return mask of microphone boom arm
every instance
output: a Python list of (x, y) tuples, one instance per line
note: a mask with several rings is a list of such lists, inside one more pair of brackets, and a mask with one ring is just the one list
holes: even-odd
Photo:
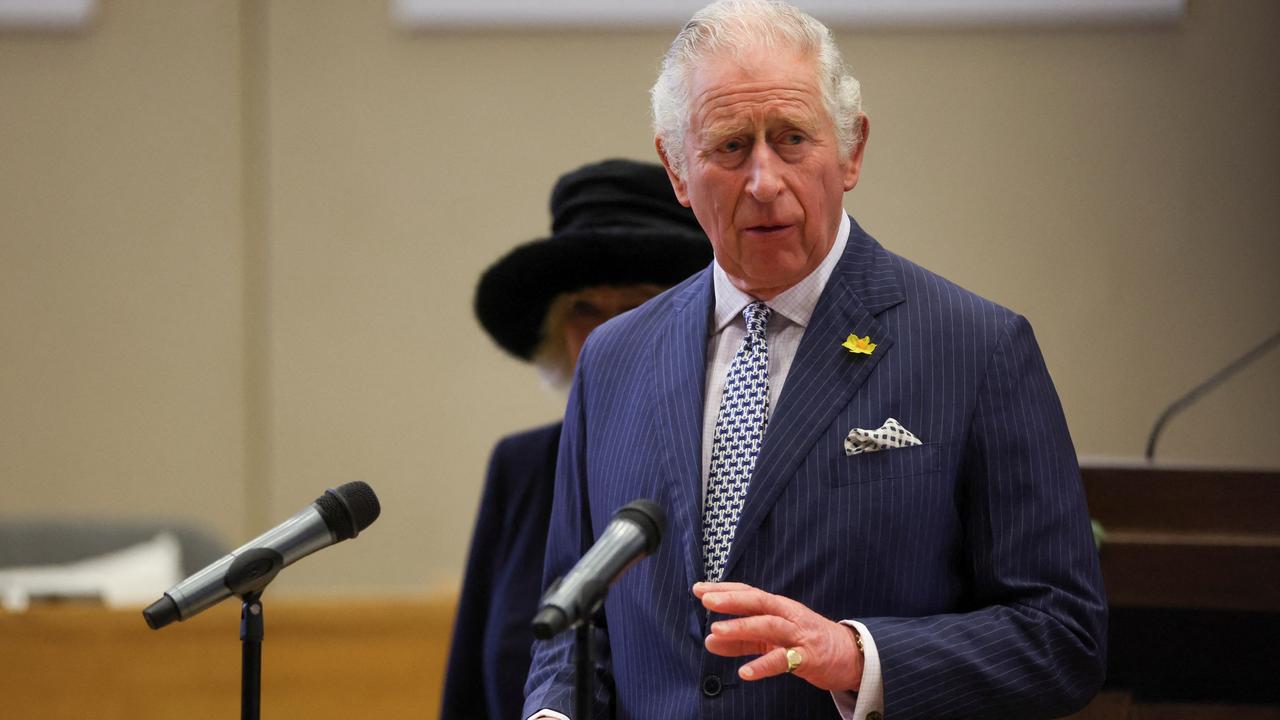
[(1260, 344), (1247, 352), (1203, 382), (1193, 388), (1168, 406), (1158, 418), (1149, 436), (1145, 452), (1145, 460), (1153, 461), (1157, 441), (1164, 427), (1172, 417), (1184, 410), (1200, 398), (1273, 349), (1280, 341), (1280, 331), (1267, 338)]

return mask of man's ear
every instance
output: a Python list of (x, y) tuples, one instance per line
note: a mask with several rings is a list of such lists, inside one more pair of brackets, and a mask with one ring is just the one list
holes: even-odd
[(854, 188), (858, 182), (865, 149), (869, 135), (869, 118), (864, 114), (860, 114), (857, 121), (860, 140), (851, 150), (846, 162), (844, 182), (844, 190), (848, 192)]
[(688, 196), (686, 183), (674, 170), (667, 153), (662, 140), (660, 137), (655, 137), (655, 147), (660, 160), (666, 171), (676, 196), (681, 205), (686, 207), (690, 207), (690, 202)]

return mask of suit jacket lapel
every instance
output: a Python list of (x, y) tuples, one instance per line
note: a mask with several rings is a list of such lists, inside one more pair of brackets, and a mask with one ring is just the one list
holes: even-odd
[[(889, 265), (889, 255), (854, 223), (844, 254), (827, 283), (801, 341), (776, 408), (771, 417), (724, 569), (727, 578), (751, 537), (818, 438), (851, 399), (895, 341), (874, 317), (904, 299), (897, 273)], [(878, 344), (871, 355), (852, 354), (841, 345), (851, 332)]]
[[(668, 511), (669, 543), (677, 543), (686, 559), (687, 587), (702, 579), (703, 569), (701, 542), (702, 479), (701, 452), (707, 337), (713, 295), (710, 269), (706, 270), (674, 297), (672, 318), (660, 335), (654, 349), (658, 424), (656, 430), (661, 436), (660, 446), (664, 449), (663, 465), (670, 483), (674, 501)], [(701, 633), (697, 620), (690, 626), (695, 634)]]

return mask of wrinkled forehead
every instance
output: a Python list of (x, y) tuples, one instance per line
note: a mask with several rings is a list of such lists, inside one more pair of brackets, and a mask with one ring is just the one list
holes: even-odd
[(795, 51), (783, 51), (781, 55), (766, 56), (760, 53), (720, 55), (707, 58), (695, 68), (689, 79), (690, 105), (690, 131), (695, 135), (722, 130), (727, 126), (743, 125), (753, 127), (781, 122), (815, 127), (824, 115), (823, 97), (817, 80), (816, 62), (813, 58)]

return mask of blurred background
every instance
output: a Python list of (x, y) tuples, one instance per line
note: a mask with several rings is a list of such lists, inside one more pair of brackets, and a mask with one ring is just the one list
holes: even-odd
[[(78, 28), (0, 30), (0, 521), (168, 522), (199, 527), (230, 547), (259, 534), (340, 483), (364, 479), (382, 498), (383, 516), (366, 534), (286, 571), (271, 587), (279, 598), (449, 597), (456, 592), (489, 450), (499, 436), (557, 418), (564, 397), (540, 387), (535, 370), (495, 348), (473, 318), (470, 301), (480, 272), (514, 244), (547, 235), (549, 190), (557, 175), (605, 156), (654, 160), (647, 91), (679, 22), (608, 27), (405, 26), (386, 2), (343, 0), (101, 0)], [(1189, 0), (1174, 19), (1161, 21), (840, 27), (837, 39), (862, 86), (872, 127), (862, 179), (845, 206), (886, 247), (1026, 315), (1035, 328), (1082, 458), (1139, 462), (1151, 426), (1165, 405), (1280, 328), (1280, 4), (1266, 0)], [(1280, 469), (1280, 353), (1275, 351), (1170, 423), (1157, 451), (1162, 465)]]

